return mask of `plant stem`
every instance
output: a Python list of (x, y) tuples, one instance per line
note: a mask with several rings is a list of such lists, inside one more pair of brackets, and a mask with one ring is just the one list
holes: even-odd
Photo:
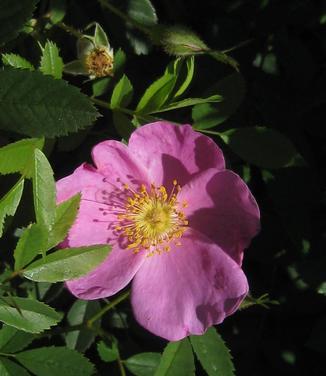
[(98, 320), (100, 318), (107, 312), (113, 308), (122, 301), (126, 299), (130, 294), (130, 290), (128, 290), (120, 295), (104, 307), (92, 317), (88, 320), (87, 321), (87, 327), (91, 328), (93, 326), (94, 322)]
[(60, 22), (54, 25), (60, 28), (69, 34), (73, 35), (74, 36), (79, 39), (83, 38), (84, 36), (83, 34), (71, 26), (64, 24), (66, 23)]

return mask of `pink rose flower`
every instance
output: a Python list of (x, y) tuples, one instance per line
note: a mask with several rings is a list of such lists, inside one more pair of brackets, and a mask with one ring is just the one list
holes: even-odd
[(175, 341), (191, 334), (201, 335), (210, 326), (221, 322), (236, 310), (248, 292), (247, 278), (241, 268), (243, 252), (259, 229), (259, 210), (255, 200), (246, 185), (238, 175), (226, 169), (222, 152), (211, 139), (195, 131), (188, 125), (179, 126), (164, 122), (158, 122), (140, 127), (132, 134), (128, 146), (112, 140), (102, 142), (95, 146), (92, 152), (95, 167), (84, 163), (71, 174), (57, 182), (57, 200), (61, 202), (81, 191), (82, 197), (79, 213), (66, 241), (70, 247), (109, 243), (113, 248), (105, 261), (86, 276), (67, 282), (68, 288), (76, 297), (87, 300), (112, 296), (122, 289), (132, 280), (131, 299), (134, 314), (138, 322), (149, 331), (168, 340)]

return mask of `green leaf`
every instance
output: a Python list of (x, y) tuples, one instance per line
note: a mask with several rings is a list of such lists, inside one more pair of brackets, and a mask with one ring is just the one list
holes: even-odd
[(75, 132), (90, 125), (96, 118), (98, 114), (88, 97), (81, 93), (76, 87), (68, 85), (64, 80), (56, 80), (39, 72), (35, 71), (31, 72), (26, 70), (5, 69), (0, 72), (0, 129), (7, 130), (38, 137), (46, 137), (51, 138), (68, 134), (70, 132)]
[(4, 65), (10, 66), (14, 68), (23, 69), (34, 70), (34, 66), (28, 61), (19, 55), (11, 53), (7, 53), (9, 54), (2, 54), (2, 61)]
[[(94, 301), (76, 300), (68, 312), (67, 319), (70, 326), (78, 325), (84, 323), (89, 319), (95, 315), (101, 308), (101, 307), (98, 301)], [(96, 334), (94, 330), (81, 329), (81, 330), (72, 331), (68, 332), (65, 336), (65, 341), (68, 348), (75, 349), (80, 352), (84, 352), (91, 346), (94, 341)], [(93, 324), (93, 328), (100, 328), (100, 319)]]
[(88, 359), (76, 351), (74, 350), (63, 347), (56, 347), (52, 346), (50, 347), (46, 347), (29, 350), (16, 354), (16, 359), (36, 376), (56, 376), (60, 375), (69, 376), (91, 376), (94, 372), (94, 366), (90, 363)]
[(186, 64), (187, 72), (183, 82), (182, 83), (179, 87), (177, 91), (174, 95), (174, 98), (181, 96), (187, 89), (192, 81), (194, 74), (194, 56), (191, 56), (186, 58)]
[(94, 42), (96, 47), (107, 47), (109, 44), (109, 42), (106, 34), (102, 27), (97, 23), (95, 23)]
[(37, 222), (44, 224), (50, 229), (54, 221), (55, 215), (56, 202), (55, 183), (51, 166), (48, 161), (44, 154), (39, 149), (35, 149), (34, 154), (34, 163), (33, 186), (33, 190), (34, 206), (36, 218)]
[(151, 114), (169, 111), (181, 108), (192, 106), (203, 103), (209, 103), (220, 102), (222, 99), (222, 97), (218, 95), (216, 95), (206, 98), (188, 98), (177, 102), (171, 103), (167, 104), (169, 105), (164, 106), (159, 110), (151, 112)]
[(102, 361), (107, 362), (112, 362), (118, 359), (119, 357), (119, 352), (117, 342), (113, 341), (111, 347), (108, 346), (104, 341), (100, 341), (97, 345), (97, 350), (100, 357)]
[(114, 111), (112, 117), (113, 115), (113, 122), (116, 129), (119, 134), (123, 139), (128, 140), (131, 134), (135, 129), (131, 121), (127, 116), (120, 112)]
[(84, 64), (79, 60), (74, 60), (70, 62), (65, 64), (63, 70), (65, 73), (75, 75), (88, 75), (88, 72)]
[(166, 347), (164, 351), (159, 365), (154, 375), (155, 376), (188, 376), (195, 375), (195, 368), (193, 355), (191, 347), (188, 338), (182, 340), (177, 342), (170, 342)]
[(73, 248), (62, 249), (44, 257), (41, 259), (34, 262), (25, 270), (23, 274), (26, 278), (39, 282), (54, 282), (70, 280), (79, 277), (88, 273), (100, 264), (107, 257), (110, 247), (107, 245), (95, 245), (87, 247)]
[(0, 331), (0, 351), (3, 353), (14, 353), (20, 351), (26, 347), (34, 340), (34, 336), (29, 333), (24, 332), (10, 326), (4, 325)]
[(144, 353), (137, 354), (131, 357), (124, 361), (124, 365), (127, 367), (130, 372), (136, 376), (150, 376), (154, 375), (158, 367), (161, 360), (161, 354), (153, 352), (148, 352)]
[(6, 174), (19, 172), (27, 178), (31, 178), (33, 174), (34, 164), (34, 150), (37, 148), (42, 150), (44, 143), (44, 139), (38, 139), (32, 138), (30, 139), (24, 139), (10, 144), (0, 148), (0, 174)]
[(0, 375), (3, 376), (30, 376), (30, 374), (23, 368), (16, 363), (6, 358), (2, 357), (0, 357)]
[(66, 0), (50, 0), (49, 9), (49, 11), (48, 11), (51, 22), (53, 25), (63, 20), (65, 16), (67, 7)]
[(214, 127), (224, 122), (237, 111), (245, 96), (245, 82), (242, 75), (237, 72), (222, 79), (205, 92), (205, 95), (212, 95), (217, 93), (222, 96), (223, 100), (218, 106), (216, 106), (209, 104), (203, 104), (195, 106), (192, 111), (192, 116), (194, 123), (193, 125), (195, 129), (206, 129)]
[(43, 74), (52, 76), (56, 79), (61, 79), (64, 65), (62, 59), (59, 54), (59, 50), (56, 44), (51, 41), (47, 41), (43, 50), (42, 51), (42, 55), (40, 65), (40, 70)]
[(200, 336), (190, 336), (190, 341), (198, 359), (205, 370), (209, 376), (217, 376), (221, 375), (226, 376), (234, 376), (234, 367), (232, 361), (232, 357), (228, 349), (222, 339), (220, 335), (216, 331), (214, 327), (207, 329), (206, 333)]
[(136, 113), (143, 114), (148, 114), (159, 110), (165, 104), (171, 93), (174, 87), (176, 80), (176, 76), (173, 74), (165, 73), (165, 74), (149, 86), (143, 95), (138, 104), (136, 109)]
[(22, 195), (24, 184), (24, 180), (22, 179), (17, 182), (13, 188), (0, 199), (0, 237), (1, 237), (3, 233), (3, 229), (4, 221), (7, 216), (13, 216), (15, 213), (19, 204)]
[(127, 9), (128, 16), (137, 22), (142, 25), (151, 26), (155, 25), (158, 21), (155, 9), (150, 1), (151, 0), (130, 0), (128, 4), (128, 11)]
[(133, 87), (131, 83), (126, 75), (123, 75), (119, 82), (117, 84), (114, 88), (111, 99), (111, 108), (113, 109), (121, 107), (127, 107), (129, 104), (132, 98), (133, 92)]
[(246, 127), (242, 128), (229, 130), (220, 135), (222, 138), (237, 155), (247, 162), (264, 168), (280, 168), (289, 166), (300, 160), (300, 157), (294, 146), (290, 140), (279, 132), (275, 130), (263, 127)]
[(0, 7), (1, 11), (0, 16), (0, 46), (8, 41), (12, 39), (22, 30), (24, 25), (26, 21), (32, 17), (32, 14), (36, 4), (37, 4), (38, 0), (21, 0), (17, 1), (5, 0), (0, 0)]
[(15, 270), (18, 271), (20, 270), (34, 259), (38, 255), (45, 252), (47, 246), (48, 232), (46, 227), (42, 223), (38, 224), (34, 223), (24, 230), (24, 231), (20, 238), (14, 251), (15, 265)]
[(61, 319), (61, 315), (52, 308), (43, 303), (30, 298), (10, 297), (2, 297), (0, 300), (0, 321), (1, 321), (8, 325), (27, 332), (34, 333), (39, 333), (58, 323)]
[(55, 220), (53, 224), (50, 232), (48, 241), (47, 248), (50, 249), (57, 245), (59, 243), (63, 241), (67, 235), (70, 228), (74, 222), (76, 218), (78, 211), (80, 203), (81, 196), (82, 195), (78, 194), (61, 203), (56, 207), (55, 216)]

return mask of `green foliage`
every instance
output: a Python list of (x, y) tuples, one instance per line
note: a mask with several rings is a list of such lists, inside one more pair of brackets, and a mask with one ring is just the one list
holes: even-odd
[(107, 47), (109, 44), (108, 38), (105, 32), (101, 26), (99, 25), (101, 24), (96, 23), (95, 26), (94, 38), (94, 42), (96, 46), (103, 46)]
[(1, 11), (0, 18), (0, 46), (10, 40), (14, 38), (23, 28), (24, 24), (31, 16), (36, 4), (37, 4), (38, 0), (22, 0), (13, 2), (9, 0), (0, 0), (0, 7)]
[(60, 250), (45, 256), (39, 260), (35, 261), (24, 270), (23, 275), (28, 279), (39, 282), (54, 282), (70, 280), (85, 275), (101, 263), (107, 257), (110, 247), (106, 245), (94, 245), (94, 246), (74, 248), (62, 249)]
[(155, 25), (158, 21), (155, 9), (150, 1), (151, 0), (131, 0), (128, 4), (128, 16), (135, 21), (142, 25), (151, 26)]
[(61, 203), (56, 207), (55, 212), (55, 219), (50, 231), (48, 241), (47, 248), (49, 249), (55, 246), (64, 240), (70, 228), (74, 222), (79, 208), (81, 196), (78, 194)]
[(244, 99), (245, 93), (245, 82), (243, 76), (239, 73), (235, 73), (222, 79), (205, 92), (205, 95), (213, 95), (217, 93), (223, 98), (222, 102), (215, 106), (211, 104), (199, 104), (193, 107), (192, 116), (194, 122), (193, 127), (199, 130), (211, 128), (223, 123), (231, 116), (235, 113)]
[(114, 88), (111, 99), (110, 105), (112, 109), (115, 109), (121, 107), (127, 107), (129, 104), (132, 98), (133, 92), (133, 87), (130, 81), (126, 75), (123, 75), (119, 82), (118, 83)]
[(158, 367), (154, 375), (157, 376), (172, 376), (176, 375), (181, 376), (188, 376), (195, 375), (195, 368), (193, 355), (191, 347), (188, 338), (182, 340), (177, 342), (170, 342), (166, 347), (162, 355), (162, 357)]
[[(176, 75), (177, 75), (178, 79), (176, 85), (177, 90), (174, 94), (174, 98), (176, 98), (180, 96), (185, 93), (192, 81), (194, 76), (195, 68), (195, 61), (194, 56), (189, 56), (191, 57), (184, 58), (180, 58), (176, 59), (173, 65), (173, 70)], [(184, 63), (186, 66), (186, 73), (182, 75), (184, 68), (183, 70)], [(180, 84), (180, 79), (182, 80), (183, 79)]]
[(137, 114), (149, 114), (154, 111), (158, 111), (165, 104), (169, 97), (174, 87), (176, 80), (175, 75), (167, 72), (165, 74), (149, 86), (141, 98), (137, 106), (136, 111)]
[(194, 351), (198, 359), (205, 370), (208, 376), (216, 376), (220, 375), (227, 376), (234, 376), (234, 368), (231, 355), (220, 335), (216, 331), (214, 327), (207, 329), (206, 333), (200, 336), (190, 336), (190, 341), (192, 345)]
[[(67, 315), (67, 319), (70, 326), (79, 325), (85, 323), (99, 311), (101, 307), (99, 301), (92, 301), (76, 300), (70, 309)], [(92, 331), (86, 328), (82, 329), (68, 332), (65, 336), (65, 341), (68, 348), (76, 350), (80, 352), (84, 352), (91, 346), (95, 339), (96, 335), (95, 330)], [(93, 328), (99, 328), (101, 323), (99, 319), (93, 324)]]
[(0, 374), (3, 376), (30, 376), (30, 374), (23, 368), (16, 363), (6, 358), (2, 357), (0, 357)]
[(270, 299), (268, 294), (266, 293), (257, 298), (252, 297), (250, 294), (246, 296), (246, 297), (241, 304), (239, 308), (240, 309), (245, 309), (255, 305), (257, 305), (261, 306), (265, 308), (269, 308), (270, 305), (277, 305), (280, 303), (278, 302)]
[(89, 361), (89, 360), (76, 351), (63, 347), (56, 347), (52, 346), (50, 347), (44, 347), (26, 351), (16, 354), (16, 359), (25, 367), (30, 371), (37, 376), (56, 376), (59, 374), (67, 376), (91, 376), (94, 372), (94, 366)]
[(42, 50), (42, 55), (40, 65), (40, 70), (43, 74), (52, 76), (56, 79), (61, 79), (64, 65), (62, 59), (59, 54), (59, 50), (56, 44), (51, 41), (47, 41), (44, 48)]
[(118, 359), (119, 357), (119, 350), (116, 341), (112, 341), (112, 342), (111, 346), (107, 345), (104, 341), (100, 341), (97, 345), (97, 350), (100, 357), (102, 361), (107, 362), (112, 362)]
[(0, 302), (0, 320), (6, 324), (14, 327), (20, 330), (32, 333), (39, 333), (58, 323), (61, 319), (61, 315), (59, 314), (52, 308), (43, 303), (33, 299), (16, 297), (1, 297)]
[(156, 111), (152, 111), (151, 114), (169, 111), (181, 108), (197, 105), (203, 103), (212, 103), (219, 102), (223, 99), (218, 95), (213, 95), (213, 96), (206, 98), (189, 98), (176, 102), (172, 102), (167, 105), (164, 106), (160, 109)]
[(138, 376), (150, 376), (154, 375), (158, 367), (161, 360), (161, 354), (153, 352), (143, 353), (137, 354), (127, 359), (124, 363), (128, 369), (133, 375)]
[(0, 352), (5, 353), (12, 353), (23, 350), (25, 348), (35, 339), (34, 336), (29, 333), (22, 331), (10, 326), (4, 325), (0, 331)]
[(33, 189), (34, 207), (35, 211), (36, 219), (38, 223), (43, 224), (50, 229), (54, 221), (55, 215), (55, 185), (52, 168), (44, 154), (39, 149), (35, 149), (34, 154), (34, 162), (33, 185)]
[(90, 125), (97, 118), (97, 113), (90, 101), (85, 95), (80, 93), (78, 89), (61, 80), (55, 80), (38, 72), (30, 72), (26, 70), (15, 70), (9, 69), (0, 71), (0, 79), (1, 83), (0, 92), (0, 129), (40, 137), (44, 136), (49, 138), (68, 134), (70, 132), (75, 132)]
[(4, 221), (7, 216), (13, 216), (15, 213), (19, 204), (22, 195), (24, 184), (24, 180), (19, 180), (15, 186), (7, 193), (6, 192), (5, 196), (0, 199), (0, 237), (1, 237), (3, 233), (3, 229)]
[(28, 264), (37, 256), (44, 253), (47, 247), (48, 232), (47, 228), (43, 223), (39, 223), (32, 224), (24, 230), (20, 238), (14, 251), (15, 266), (15, 270), (18, 271), (20, 270)]
[(19, 55), (11, 53), (7, 53), (9, 54), (2, 54), (2, 61), (4, 65), (10, 66), (14, 68), (21, 69), (35, 70), (34, 69), (34, 67), (30, 62)]
[(14, 173), (18, 172), (27, 178), (31, 178), (33, 176), (34, 164), (34, 150), (38, 148), (38, 149), (42, 149), (44, 144), (44, 139), (32, 139), (25, 139), (12, 143), (0, 148), (0, 174), (5, 174)]
[(263, 168), (278, 168), (290, 166), (301, 158), (290, 140), (279, 132), (275, 130), (263, 127), (243, 127), (245, 128), (231, 129), (221, 134), (222, 139), (228, 144), (231, 149), (245, 161)]

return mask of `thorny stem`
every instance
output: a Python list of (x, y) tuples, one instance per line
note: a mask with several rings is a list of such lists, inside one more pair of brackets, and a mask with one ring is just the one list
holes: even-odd
[(123, 293), (113, 300), (108, 304), (105, 306), (98, 312), (92, 317), (88, 320), (87, 321), (87, 327), (92, 328), (95, 321), (96, 321), (100, 318), (107, 312), (113, 308), (122, 301), (129, 297), (130, 293), (130, 290), (127, 290), (127, 291)]
[(74, 36), (79, 39), (83, 38), (85, 36), (82, 33), (71, 26), (67, 25), (63, 22), (60, 22), (54, 25), (60, 28), (69, 34), (73, 35)]

